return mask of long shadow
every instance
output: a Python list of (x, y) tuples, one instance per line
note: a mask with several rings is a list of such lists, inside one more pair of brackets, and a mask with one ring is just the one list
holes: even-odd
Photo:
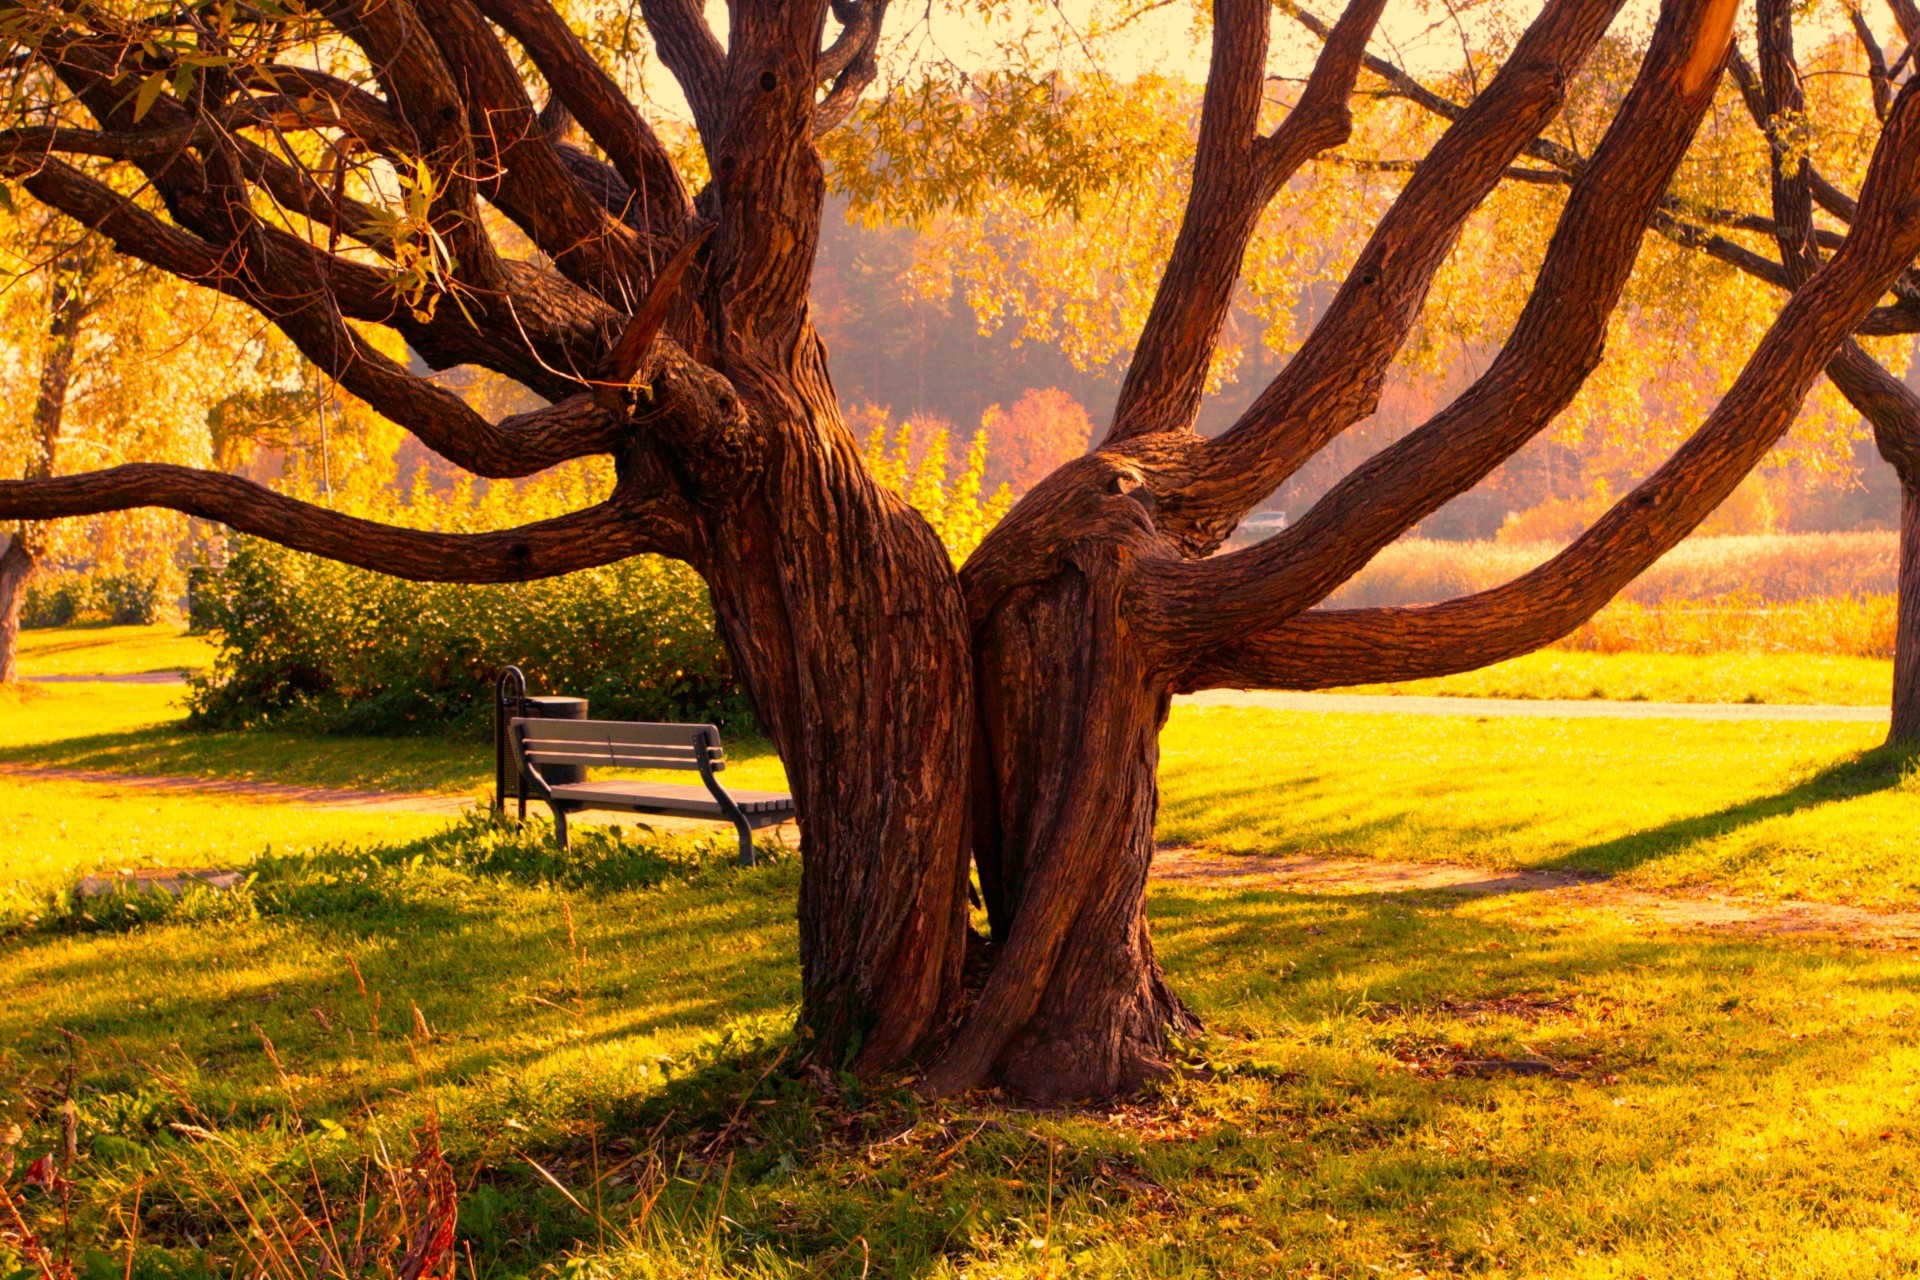
[(448, 738), (379, 739), (344, 735), (309, 735), (264, 731), (197, 730), (175, 723), (0, 748), (0, 764), (59, 767), (138, 775), (178, 775), (223, 779), (268, 777), (273, 781), (340, 787), (423, 790), (472, 784), (482, 778), (489, 763), (485, 743)]
[[(1444, 804), (1453, 791), (1451, 784), (1443, 781), (1401, 788), (1397, 796), (1406, 802), (1403, 809), (1366, 818), (1325, 821), (1305, 827), (1276, 800), (1285, 795), (1309, 796), (1328, 785), (1329, 778), (1307, 773), (1275, 780), (1261, 779), (1239, 785), (1208, 785), (1208, 772), (1197, 766), (1181, 766), (1178, 770), (1162, 772), (1160, 827), (1181, 830), (1186, 838), (1205, 841), (1229, 832), (1252, 830), (1258, 833), (1263, 850), (1274, 852), (1323, 851), (1330, 847), (1364, 848), (1384, 837), (1403, 834), (1418, 823), (1421, 803)], [(1450, 825), (1442, 834), (1450, 841), (1462, 843), (1513, 835), (1528, 826), (1524, 817), (1508, 821)]]
[(1554, 869), (1620, 872), (1669, 856), (1699, 842), (1711, 840), (1764, 821), (1897, 788), (1920, 763), (1920, 750), (1882, 745), (1829, 766), (1783, 791), (1731, 805), (1711, 813), (1678, 819), (1665, 824), (1573, 850), (1539, 866)]

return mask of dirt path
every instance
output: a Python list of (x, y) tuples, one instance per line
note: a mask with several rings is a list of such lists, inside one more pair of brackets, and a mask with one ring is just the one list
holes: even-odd
[[(1470, 897), (1536, 894), (1560, 907), (1602, 910), (1627, 922), (1768, 936), (1826, 937), (1882, 945), (1920, 943), (1920, 912), (1876, 912), (1851, 906), (1678, 891), (1659, 893), (1627, 887), (1597, 873), (1562, 870), (1501, 870), (1446, 863), (1416, 863), (1306, 856), (1219, 855), (1184, 847), (1165, 847), (1155, 855), (1153, 878), (1166, 883), (1241, 885), (1300, 893), (1343, 896), (1440, 891)], [(0, 775), (21, 779), (73, 782), (124, 790), (210, 795), (375, 813), (418, 813), (454, 816), (475, 804), (470, 796), (351, 789), (181, 776), (146, 776), (48, 766), (0, 765)], [(708, 830), (713, 824), (649, 816), (647, 824), (669, 830)], [(629, 822), (632, 817), (618, 814), (582, 814), (571, 821)], [(796, 828), (787, 823), (778, 829), (781, 840), (796, 844)]]
[(1624, 886), (1601, 874), (1559, 870), (1501, 870), (1442, 863), (1409, 863), (1307, 856), (1219, 855), (1178, 847), (1161, 849), (1155, 857), (1154, 878), (1165, 882), (1228, 884), (1334, 896), (1440, 891), (1471, 897), (1536, 894), (1560, 907), (1602, 910), (1629, 923), (1651, 923), (1682, 929), (1725, 931), (1745, 935), (1835, 938), (1858, 943), (1920, 945), (1920, 912), (1877, 912), (1850, 906), (1789, 900), (1771, 900), (1680, 890), (1659, 893)]
[(1717, 721), (1804, 721), (1885, 722), (1890, 718), (1888, 707), (1799, 704), (1691, 703), (1450, 697), (1445, 696), (1332, 694), (1269, 691), (1213, 690), (1174, 698), (1176, 705), (1229, 706), (1295, 711), (1446, 716), (1710, 720)]

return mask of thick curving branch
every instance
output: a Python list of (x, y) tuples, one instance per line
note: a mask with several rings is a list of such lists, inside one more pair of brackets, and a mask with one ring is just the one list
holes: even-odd
[(697, 0), (641, 0), (640, 11), (662, 60), (679, 85), (693, 113), (695, 124), (711, 159), (716, 158), (730, 114), (727, 102), (727, 55), (707, 23)]
[(450, 534), (407, 529), (346, 515), (294, 499), (239, 477), (167, 464), (131, 464), (86, 474), (48, 479), (0, 482), (0, 518), (43, 520), (157, 506), (212, 520), (295, 549), (407, 579), (480, 584), (528, 581), (606, 564), (637, 554), (656, 553), (685, 557), (693, 545), (693, 526), (665, 500), (636, 500), (616, 495), (603, 503), (561, 517), (498, 532)]
[[(216, 246), (164, 222), (105, 185), (56, 161), (37, 165), (22, 181), (31, 194), (106, 236), (119, 251), (249, 304), (273, 321), (321, 369), (446, 458), (482, 475), (497, 478), (524, 476), (571, 458), (616, 451), (631, 432), (625, 417), (601, 408), (582, 390), (550, 406), (490, 423), (450, 390), (416, 376), (372, 347), (342, 319), (333, 284), (378, 291), (378, 276), (350, 264), (328, 263), (329, 272), (313, 271), (322, 255), (283, 233), (266, 232), (254, 241), (265, 260), (249, 262), (230, 247)], [(377, 305), (378, 292), (360, 299), (363, 306)]]
[[(1388, 367), (1417, 317), (1432, 281), (1468, 217), (1496, 186), (1513, 160), (1558, 112), (1571, 79), (1619, 9), (1615, 0), (1552, 0), (1527, 30), (1484, 92), (1454, 120), (1381, 221), (1327, 311), (1296, 355), (1227, 432), (1202, 447), (1183, 483), (1159, 499), (1168, 513), (1222, 540), (1240, 518), (1336, 436), (1372, 412)], [(1706, 29), (1685, 74), (1690, 86), (1716, 72), (1730, 36), (1734, 0), (1718, 0), (1723, 19)]]
[(543, 126), (506, 49), (470, 0), (441, 0), (434, 5), (433, 37), (463, 92), (466, 122), (476, 163), (478, 193), (508, 216), (565, 275), (618, 310), (629, 310), (643, 294), (650, 271), (645, 247), (635, 229), (611, 214), (603, 201), (562, 157), (547, 128)]
[[(413, 0), (331, 0), (325, 10), (334, 27), (361, 49), (392, 108), (405, 120), (434, 179), (426, 219), (451, 247), (461, 280), (470, 288), (489, 289), (499, 284), (500, 258), (480, 219), (477, 156), (467, 126), (469, 102)], [(112, 89), (88, 93), (89, 106), (103, 121), (120, 108)], [(159, 185), (161, 176), (149, 173)]]
[(826, 1), (738, 0), (731, 6), (726, 94), (729, 107), (712, 181), (702, 194), (702, 214), (710, 209), (717, 224), (706, 255), (710, 318), (716, 337), (716, 366), (731, 374), (757, 365), (772, 351), (788, 352), (782, 359), (799, 359), (827, 185), (822, 162), (814, 141), (819, 44), (827, 10)]
[(1492, 590), (1431, 606), (1301, 613), (1278, 625), (1226, 641), (1196, 658), (1173, 681), (1179, 691), (1227, 685), (1308, 688), (1419, 678), (1476, 668), (1532, 651), (1567, 635), (1698, 526), (1734, 489), (1789, 427), (1813, 379), (1920, 248), (1920, 85), (1911, 82), (1898, 94), (1874, 154), (1852, 231), (1834, 257), (1791, 297), (1720, 404), (1689, 441), (1571, 545), (1534, 571)]
[(1180, 230), (1126, 374), (1102, 448), (1144, 434), (1190, 430), (1200, 407), (1208, 365), (1242, 268), (1246, 248), (1261, 215), (1283, 184), (1312, 156), (1344, 142), (1352, 131), (1348, 102), (1370, 36), (1386, 0), (1353, 0), (1329, 34), (1299, 101), (1273, 134), (1262, 138), (1258, 130), (1270, 33), (1268, 0), (1216, 0), (1213, 42), (1191, 184)]
[(1179, 653), (1271, 625), (1321, 600), (1399, 535), (1483, 478), (1555, 420), (1601, 361), (1608, 322), (1631, 272), (1648, 223), (1714, 97), (1719, 71), (1697, 81), (1687, 75), (1697, 50), (1723, 19), (1722, 0), (1668, 0), (1634, 82), (1598, 148), (1574, 184), (1523, 312), (1489, 370), (1436, 416), (1346, 476), (1295, 525), (1256, 546), (1209, 560), (1161, 562), (1143, 566), (1142, 592), (1155, 627)]
[(691, 211), (691, 199), (682, 178), (658, 136), (548, 0), (477, 0), (481, 11), (522, 45), (557, 97), (602, 150), (631, 191), (636, 222), (658, 236), (679, 227)]
[(879, 74), (876, 54), (888, 4), (886, 0), (836, 0), (831, 9), (844, 26), (832, 45), (821, 51), (815, 73), (831, 85), (814, 110), (813, 131), (817, 138), (842, 125), (857, 107), (860, 96)]

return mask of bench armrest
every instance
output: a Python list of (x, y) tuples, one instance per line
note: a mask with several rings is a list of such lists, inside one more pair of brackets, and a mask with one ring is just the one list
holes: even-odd
[(751, 867), (756, 861), (752, 838), (752, 827), (745, 814), (731, 795), (719, 781), (710, 754), (717, 743), (713, 741), (710, 731), (702, 731), (694, 743), (695, 759), (702, 781), (722, 811), (735, 827), (740, 843), (739, 865)]

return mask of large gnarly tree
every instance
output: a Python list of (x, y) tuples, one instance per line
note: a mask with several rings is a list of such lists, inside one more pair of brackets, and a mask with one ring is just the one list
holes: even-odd
[[(1262, 119), (1270, 25), (1268, 0), (1219, 0), (1186, 215), (1110, 425), (1097, 449), (1040, 482), (955, 575), (925, 523), (870, 478), (840, 415), (806, 300), (825, 184), (814, 138), (845, 119), (874, 72), (884, 0), (811, 3), (734, 0), (724, 44), (687, 0), (643, 0), (642, 14), (691, 107), (712, 180), (691, 194), (662, 139), (544, 0), (334, 0), (296, 19), (216, 2), (139, 20), (78, 1), (5, 11), (37, 112), (0, 139), (9, 175), (130, 254), (248, 302), (343, 385), (463, 468), (505, 478), (596, 453), (613, 457), (618, 481), (606, 501), (567, 517), (491, 534), (441, 535), (356, 521), (224, 475), (149, 465), (0, 486), (0, 517), (51, 518), (144, 504), (171, 506), (306, 550), (421, 580), (524, 580), (650, 551), (684, 558), (709, 582), (722, 637), (790, 773), (802, 823), (802, 1019), (816, 1052), (871, 1074), (916, 1057), (929, 1094), (996, 1079), (1038, 1098), (1112, 1093), (1160, 1070), (1168, 1032), (1193, 1021), (1156, 966), (1143, 910), (1155, 810), (1156, 739), (1173, 693), (1212, 686), (1307, 687), (1436, 674), (1509, 657), (1564, 635), (1708, 515), (1786, 428), (1813, 378), (1920, 249), (1920, 89), (1894, 100), (1848, 237), (1786, 305), (1717, 411), (1674, 456), (1557, 558), (1503, 588), (1427, 608), (1307, 612), (1378, 549), (1481, 477), (1554, 419), (1593, 367), (1636, 248), (1713, 94), (1731, 45), (1735, 0), (1667, 0), (1634, 86), (1573, 187), (1527, 307), (1487, 373), (1434, 419), (1367, 463), (1283, 535), (1241, 552), (1212, 555), (1246, 512), (1370, 408), (1461, 225), (1550, 121), (1620, 0), (1551, 0), (1416, 170), (1302, 349), (1228, 432), (1203, 439), (1191, 427), (1250, 232), (1294, 171), (1348, 133), (1347, 101), (1384, 0), (1351, 0), (1292, 109), (1270, 130)], [(380, 353), (361, 332), (389, 325), (433, 366), (479, 365), (518, 380), (551, 404), (495, 423)], [(978, 992), (963, 990), (969, 854), (992, 922)], [(514, 260), (488, 229), (507, 218), (538, 251)]]

